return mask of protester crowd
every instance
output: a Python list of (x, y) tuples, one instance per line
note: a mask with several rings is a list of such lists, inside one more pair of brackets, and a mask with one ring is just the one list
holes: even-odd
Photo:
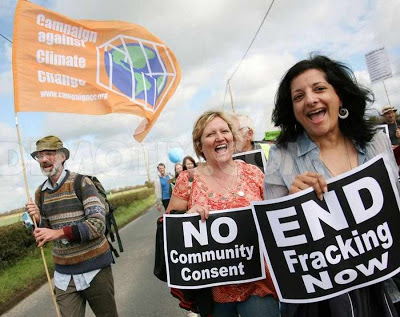
[[(155, 184), (158, 212), (199, 214), (202, 221), (207, 221), (211, 211), (247, 207), (253, 202), (283, 197), (311, 188), (321, 201), (327, 191), (327, 180), (353, 170), (380, 154), (385, 154), (393, 177), (398, 178), (398, 168), (393, 151), (400, 143), (400, 132), (395, 117), (396, 107), (385, 106), (381, 113), (387, 125), (390, 138), (372, 125), (365, 117), (366, 108), (374, 102), (373, 92), (358, 84), (352, 71), (346, 65), (317, 54), (295, 64), (284, 75), (277, 90), (272, 120), (281, 132), (275, 142), (256, 142), (253, 122), (249, 116), (240, 114), (232, 116), (220, 111), (209, 110), (198, 117), (194, 124), (192, 135), (193, 147), (199, 161), (189, 156), (174, 165), (174, 174), (168, 174), (164, 163), (158, 163)], [(97, 316), (117, 316), (111, 267), (112, 255), (105, 237), (105, 214), (104, 203), (97, 193), (91, 180), (84, 176), (79, 186), (83, 194), (81, 202), (77, 197), (74, 183), (77, 174), (64, 169), (64, 163), (69, 157), (69, 152), (58, 137), (50, 136), (38, 140), (36, 151), (31, 155), (39, 164), (47, 180), (36, 190), (35, 201), (26, 203), (27, 212), (41, 225), (34, 233), (39, 246), (50, 241), (54, 242), (53, 255), (56, 266), (54, 279), (57, 302), (63, 316), (84, 316), (86, 300)], [(172, 289), (171, 293), (200, 316), (228, 317), (232, 316), (251, 317), (264, 316), (277, 317), (352, 316), (356, 317), (399, 316), (400, 295), (396, 282), (396, 277), (346, 292), (332, 298), (305, 304), (279, 303), (278, 295), (265, 261), (266, 278), (251, 282), (209, 287), (200, 301), (184, 292)], [(261, 149), (266, 159), (265, 173), (256, 166), (234, 159), (234, 154)]]

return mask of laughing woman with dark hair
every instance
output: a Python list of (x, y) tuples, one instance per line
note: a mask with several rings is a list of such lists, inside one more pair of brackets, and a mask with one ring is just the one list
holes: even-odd
[[(321, 200), (327, 189), (326, 180), (355, 168), (381, 153), (387, 154), (393, 177), (397, 178), (398, 169), (388, 138), (381, 132), (376, 133), (365, 118), (365, 111), (368, 104), (373, 102), (372, 92), (358, 84), (351, 70), (343, 64), (323, 56), (311, 56), (310, 58), (297, 63), (284, 75), (277, 92), (273, 114), (273, 122), (282, 129), (276, 146), (271, 149), (269, 156), (264, 183), (264, 195), (265, 199), (282, 197), (312, 187)], [(352, 291), (321, 302), (300, 305), (288, 304), (282, 305), (282, 316), (314, 316), (333, 317), (337, 316), (372, 317), (398, 316), (390, 300), (394, 302), (400, 301), (400, 294), (391, 279), (385, 282), (386, 288), (380, 283)]]

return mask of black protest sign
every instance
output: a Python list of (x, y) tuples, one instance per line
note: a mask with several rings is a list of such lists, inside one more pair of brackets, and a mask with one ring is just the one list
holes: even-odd
[(250, 206), (242, 209), (234, 209), (210, 213), (209, 218), (202, 223), (198, 214), (172, 215), (164, 215), (164, 241), (165, 259), (167, 266), (167, 277), (169, 286), (185, 289), (196, 289), (211, 286), (249, 282), (265, 278), (265, 267), (262, 252), (259, 246), (259, 239)]
[(260, 168), (263, 173), (265, 173), (265, 169), (266, 163), (265, 155), (262, 149), (259, 149), (251, 151), (235, 154), (233, 156), (233, 160), (241, 160), (248, 164), (251, 164), (256, 166)]
[(320, 201), (313, 190), (309, 189), (293, 195), (274, 200), (253, 203), (253, 212), (265, 245), (263, 245), (272, 278), (279, 297), (282, 302), (301, 303), (314, 302), (330, 298), (358, 288), (382, 281), (400, 272), (400, 218), (398, 190), (394, 179), (391, 179), (383, 159), (381, 155), (352, 171), (328, 181), (328, 193), (324, 193), (324, 200)]

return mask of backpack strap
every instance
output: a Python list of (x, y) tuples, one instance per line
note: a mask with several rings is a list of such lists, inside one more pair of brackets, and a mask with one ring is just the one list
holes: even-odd
[[(98, 190), (100, 195), (102, 196), (107, 206), (105, 207), (108, 209), (108, 213), (106, 209), (106, 236), (108, 234), (109, 235), (112, 242), (116, 241), (115, 240), (115, 236), (116, 236), (120, 252), (124, 252), (121, 239), (119, 233), (117, 224), (115, 219), (114, 214), (115, 209), (109, 201), (106, 194), (105, 195), (105, 190), (103, 186), (99, 180), (95, 176), (91, 176), (93, 177), (90, 177), (93, 182)], [(117, 254), (116, 251), (115, 249), (115, 253)]]
[[(114, 253), (115, 257), (119, 257), (118, 251), (114, 248), (110, 241), (109, 241), (107, 236), (109, 235), (112, 242), (116, 241), (115, 240), (114, 233), (111, 227), (114, 227), (115, 235), (116, 235), (120, 252), (124, 252), (122, 242), (119, 235), (117, 224), (115, 218), (113, 214), (114, 209), (106, 197), (102, 197), (105, 199), (105, 203), (109, 205), (109, 211), (105, 216), (105, 225), (106, 227), (105, 232), (105, 236), (110, 246), (111, 251)], [(85, 176), (91, 178), (90, 176), (77, 173), (74, 183), (74, 189), (76, 194), (82, 205), (83, 205), (82, 192), (82, 181)], [(96, 177), (96, 182), (101, 183), (97, 179)]]
[(47, 180), (43, 182), (39, 187), (40, 194), (38, 204), (39, 211), (41, 214), (42, 210), (42, 206), (44, 201), (44, 191), (42, 190), (44, 185), (47, 181)]
[(110, 209), (108, 215), (107, 213), (108, 221), (105, 222), (107, 222), (110, 228), (109, 233), (110, 233), (110, 237), (113, 242), (115, 241), (114, 236), (114, 234), (112, 230), (112, 226), (114, 228), (115, 234), (120, 252), (124, 252), (121, 239), (119, 233), (118, 228), (114, 215), (114, 209), (110, 203), (109, 204)]
[(77, 173), (77, 174), (74, 181), (74, 190), (78, 198), (83, 205), (82, 192), (82, 180), (85, 175), (84, 175)]

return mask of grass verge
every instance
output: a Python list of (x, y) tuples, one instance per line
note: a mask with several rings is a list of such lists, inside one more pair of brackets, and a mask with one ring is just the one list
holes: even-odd
[(19, 214), (13, 214), (4, 216), (0, 216), (0, 226), (6, 226), (13, 223), (21, 221), (21, 217), (22, 213), (17, 213)]
[[(0, 285), (3, 285), (0, 289), (0, 315), (13, 306), (28, 295), (47, 280), (43, 264), (41, 253), (39, 248), (36, 248), (25, 256), (26, 257), (19, 261), (14, 265), (0, 272)], [(44, 247), (44, 253), (50, 274), (52, 274), (54, 267), (51, 254), (51, 245)]]
[(154, 194), (142, 200), (136, 201), (126, 207), (120, 207), (116, 210), (115, 215), (116, 221), (119, 229), (120, 228), (121, 228), (138, 217), (139, 216), (146, 210), (150, 207), (154, 205), (156, 201), (156, 198)]
[[(40, 249), (36, 248), (25, 257), (14, 265), (0, 272), (0, 315), (8, 310), (30, 294), (45, 282), (47, 281), (43, 265)], [(154, 194), (142, 200), (134, 202), (126, 207), (119, 207), (114, 214), (119, 228), (121, 228), (138, 217), (155, 204), (156, 199)], [(52, 245), (48, 244), (44, 249), (46, 260), (51, 276), (53, 276), (54, 266), (51, 254)]]
[(108, 194), (108, 198), (117, 197), (123, 195), (127, 195), (128, 193), (128, 195), (133, 193), (143, 191), (143, 190), (147, 190), (149, 188), (147, 187), (142, 187), (140, 188), (139, 188), (123, 191), (111, 194)]

